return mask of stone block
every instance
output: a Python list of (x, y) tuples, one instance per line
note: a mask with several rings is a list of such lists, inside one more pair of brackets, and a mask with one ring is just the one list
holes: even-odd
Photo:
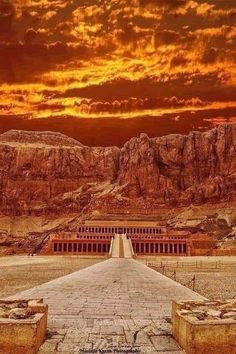
[[(178, 341), (181, 347), (185, 350), (187, 354), (220, 354), (227, 353), (236, 354), (236, 319), (232, 318), (223, 318), (224, 310), (219, 311), (219, 309), (223, 309), (225, 305), (221, 302), (210, 303), (208, 300), (199, 300), (195, 301), (189, 301), (173, 302), (172, 307), (172, 329), (174, 338)], [(211, 317), (214, 310), (214, 314), (215, 318)], [(225, 304), (229, 304), (230, 302), (226, 300)], [(203, 313), (198, 313), (198, 310)], [(216, 310), (212, 309), (214, 306)], [(216, 316), (218, 311), (218, 318)]]
[(37, 353), (39, 349), (45, 338), (47, 326), (48, 306), (43, 304), (42, 299), (38, 300), (0, 300), (0, 306), (7, 309), (12, 307), (13, 308), (24, 302), (24, 306), (27, 306), (27, 310), (31, 314), (29, 317), (20, 319), (18, 318), (0, 317), (0, 354), (33, 354)]

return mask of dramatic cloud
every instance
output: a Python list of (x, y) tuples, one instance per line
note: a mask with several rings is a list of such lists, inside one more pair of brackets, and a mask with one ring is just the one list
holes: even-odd
[(171, 111), (177, 118), (181, 112), (206, 112), (235, 106), (236, 88), (236, 17), (235, 0), (85, 0), (0, 0), (0, 90), (1, 96), (0, 115), (25, 115), (31, 118), (68, 117), (111, 117), (161, 116)]
[(146, 6), (150, 4), (159, 7), (157, 6), (162, 7), (177, 8), (185, 5), (188, 1), (189, 0), (140, 0), (140, 5), (142, 6)]

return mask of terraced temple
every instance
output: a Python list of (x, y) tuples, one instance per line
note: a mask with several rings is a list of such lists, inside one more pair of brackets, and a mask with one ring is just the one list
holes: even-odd
[(88, 254), (107, 255), (112, 252), (112, 241), (116, 235), (125, 236), (130, 240), (134, 255), (148, 255), (150, 254), (174, 256), (207, 255), (211, 253), (215, 244), (212, 238), (206, 234), (194, 236), (189, 232), (172, 230), (155, 222), (135, 221), (126, 220), (122, 222), (100, 221), (92, 220), (94, 221), (87, 221), (82, 225), (77, 226), (71, 231), (60, 231), (51, 233), (48, 241), (42, 252), (46, 254)]

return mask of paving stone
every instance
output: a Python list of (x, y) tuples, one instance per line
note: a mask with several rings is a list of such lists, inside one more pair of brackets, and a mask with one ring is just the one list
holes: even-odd
[(124, 330), (123, 326), (101, 326), (101, 334), (116, 335), (124, 335)]
[(165, 336), (153, 336), (151, 337), (151, 341), (157, 351), (163, 350), (174, 351), (179, 350), (181, 349), (177, 342), (170, 336), (169, 336), (163, 335)]
[(89, 354), (89, 350), (109, 348), (137, 348), (137, 354), (153, 354), (158, 353), (179, 354), (183, 352), (171, 336), (171, 326), (167, 321), (171, 315), (171, 300), (203, 298), (201, 296), (156, 272), (137, 261), (130, 259), (115, 258), (104, 261), (92, 266), (20, 293), (10, 298), (43, 297), (45, 302), (49, 305), (49, 318), (48, 325), (50, 329), (51, 336), (40, 349), (40, 354), (83, 354), (83, 348)]

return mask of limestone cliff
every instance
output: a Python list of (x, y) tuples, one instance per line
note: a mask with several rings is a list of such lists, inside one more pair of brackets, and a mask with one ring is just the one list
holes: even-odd
[(10, 131), (0, 136), (0, 213), (4, 215), (62, 215), (78, 213), (84, 210), (90, 211), (99, 210), (106, 213), (114, 211), (123, 213), (124, 209), (129, 210), (142, 210), (159, 208), (161, 206), (187, 206), (193, 204), (213, 203), (236, 200), (236, 125), (223, 125), (206, 133), (192, 132), (188, 136), (172, 135), (151, 139), (143, 133), (139, 138), (134, 138), (129, 141), (120, 149), (116, 147), (87, 147), (59, 133), (41, 132)]
[(162, 204), (170, 204), (174, 205), (181, 204), (188, 205), (194, 203), (200, 204), (211, 201), (230, 200), (235, 199), (236, 195), (236, 126), (230, 125), (223, 125), (218, 128), (205, 133), (193, 132), (187, 136), (177, 135), (171, 135), (154, 139), (149, 139), (146, 135), (142, 135), (139, 139), (133, 139), (128, 142), (121, 151), (120, 157), (119, 182), (122, 185), (127, 184), (127, 195), (133, 198), (142, 196), (152, 198)]

